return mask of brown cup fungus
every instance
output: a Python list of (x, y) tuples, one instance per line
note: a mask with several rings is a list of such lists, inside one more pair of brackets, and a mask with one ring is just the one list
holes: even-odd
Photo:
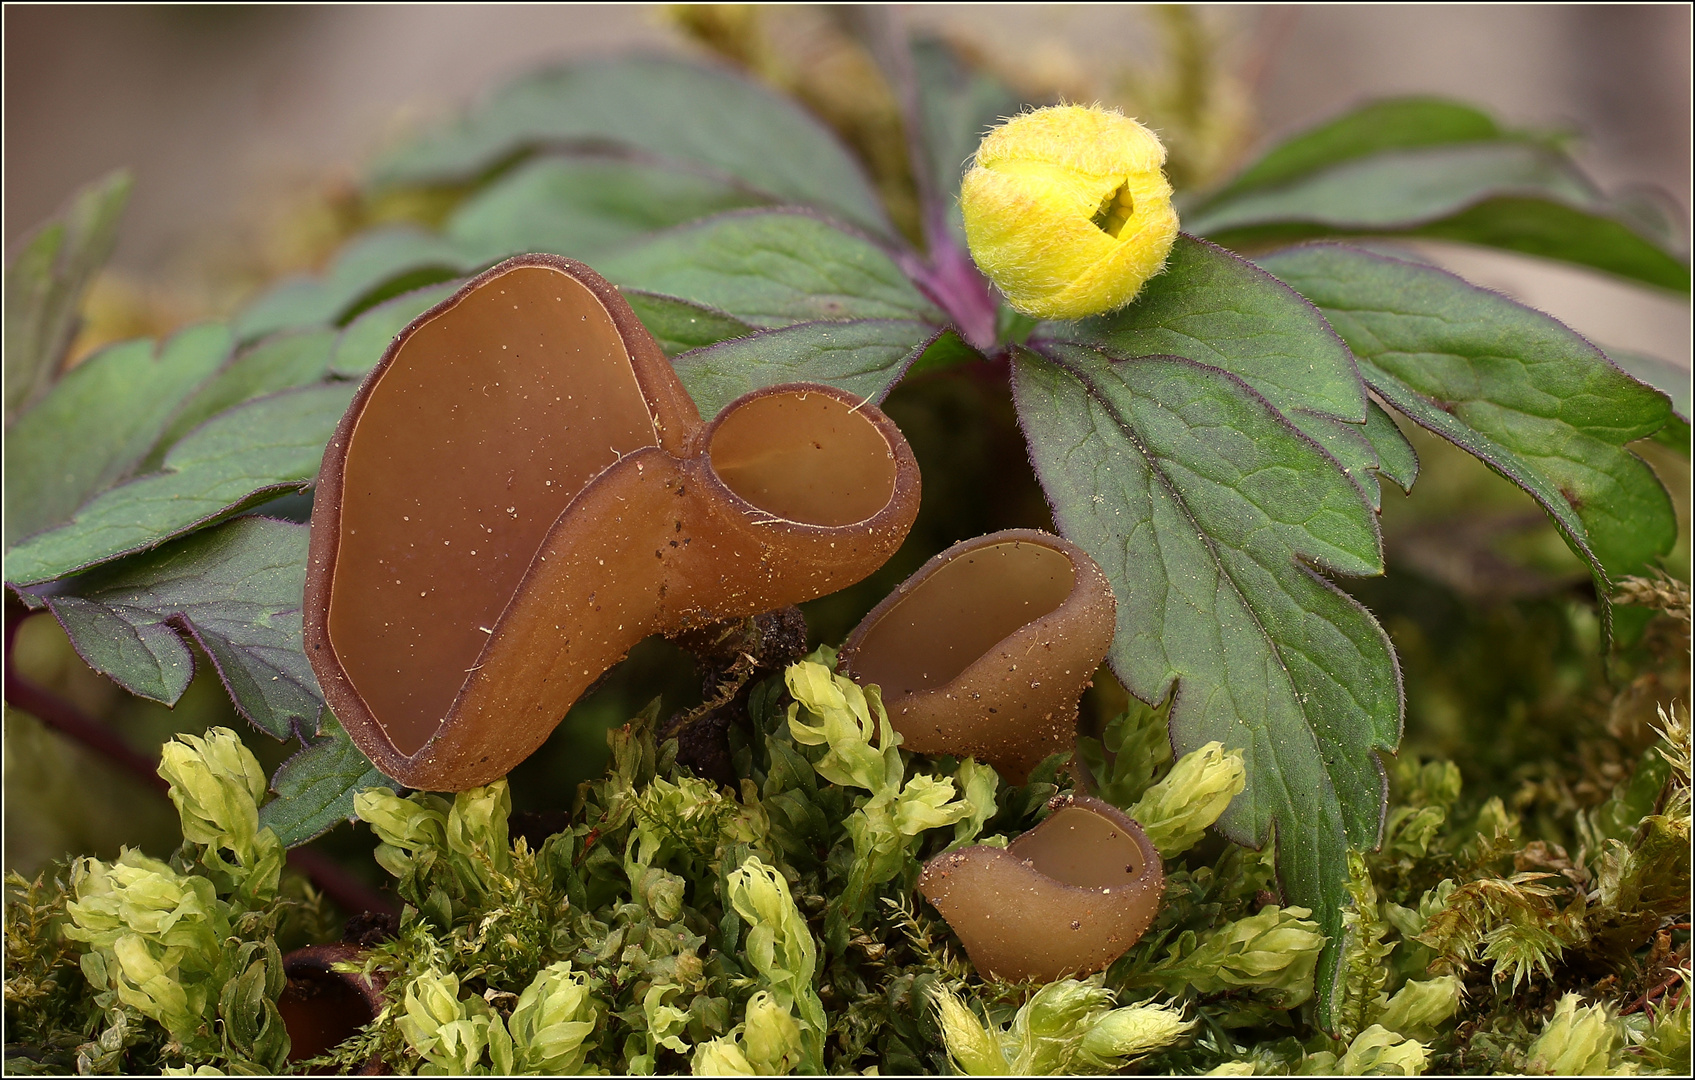
[(1040, 760), (1074, 746), (1078, 701), (1105, 654), (1114, 632), (1116, 604), (1105, 574), (1084, 551), (1062, 538), (1036, 530), (1007, 530), (959, 543), (937, 555), (866, 616), (849, 637), (841, 652), (842, 669), (858, 683), (879, 685), (892, 722), (911, 751), (971, 756), (991, 764), (1011, 782), (1022, 783)]
[(483, 274), (404, 329), (363, 384), (326, 450), (315, 499), (305, 601), (305, 642), (327, 702), (357, 745), (382, 772), (415, 789), (463, 790), (503, 776), (541, 744), (581, 693), (643, 637), (770, 610), (839, 590), (882, 566), (910, 529), (919, 501), (919, 469), (903, 436), (881, 411), (831, 387), (798, 383), (753, 391), (705, 425), (666, 358), (614, 287), (580, 262), (534, 254), (510, 260)]
[(1032, 979), (1048, 982), (1066, 975), (1085, 975), (1105, 969), (1141, 937), (1157, 913), (1165, 884), (1160, 856), (1140, 827), (1111, 805), (1088, 796), (1064, 796), (1049, 817), (1002, 848), (978, 845), (939, 855), (926, 865), (917, 886), (953, 929), (979, 972), (1009, 981)]
[[(373, 1020), (384, 1006), (385, 974), (370, 976), (334, 970), (337, 963), (362, 961), (369, 951), (347, 942), (296, 949), (282, 959), (288, 983), (278, 1001), (278, 1009), (290, 1039), (289, 1062), (294, 1062), (320, 1056), (354, 1035)], [(367, 1074), (389, 1072), (376, 1061), (360, 1071)]]

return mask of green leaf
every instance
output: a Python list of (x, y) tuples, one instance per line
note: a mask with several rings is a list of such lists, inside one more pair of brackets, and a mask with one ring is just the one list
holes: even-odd
[(84, 292), (113, 249), (120, 217), (131, 190), (132, 179), (127, 170), (118, 170), (79, 190), (65, 209), (26, 238), (6, 271), (4, 289), (4, 401), (8, 418), (31, 402), (50, 385), (77, 329), (77, 317)]
[(475, 252), (491, 260), (519, 253), (548, 252), (589, 261), (599, 252), (649, 233), (724, 211), (762, 205), (771, 200), (719, 177), (636, 160), (583, 156), (535, 158), (504, 175), (462, 203), (444, 226), (445, 234), (467, 252)]
[(239, 711), (255, 726), (281, 739), (289, 736), (295, 723), (314, 721), (323, 707), (317, 682), (302, 648), (301, 610), (309, 530), (306, 526), (247, 516), (91, 572), (44, 593), (46, 601), (85, 661), (135, 694), (173, 705), (188, 685), (194, 664), (185, 637), (204, 648)]
[(1320, 314), (1298, 294), (1257, 267), (1209, 243), (1180, 234), (1162, 274), (1151, 279), (1136, 302), (1116, 312), (1080, 322), (1044, 324), (1035, 331), (1030, 341), (1060, 340), (1097, 345), (1112, 356), (1178, 355), (1225, 370), (1243, 379), (1299, 429), (1326, 449), (1377, 503), (1376, 482), (1371, 472), (1380, 466), (1366, 428), (1368, 398), (1351, 355)]
[(1495, 141), (1386, 152), (1343, 162), (1276, 187), (1256, 188), (1185, 214), (1184, 227), (1233, 248), (1261, 247), (1305, 238), (1334, 235), (1395, 235), (1437, 238), (1496, 247), (1576, 263), (1663, 288), (1686, 291), (1690, 283), (1688, 265), (1620, 218), (1566, 157), (1547, 148), (1523, 142)]
[(856, 319), (920, 319), (942, 325), (946, 317), (920, 293), (890, 255), (870, 240), (842, 231), (817, 216), (795, 211), (740, 211), (682, 226), (597, 260), (596, 270), (621, 287), (668, 295), (713, 308), (756, 327), (778, 327), (806, 321)]
[(1673, 412), (1686, 423), (1692, 416), (1691, 400), (1692, 394), (1690, 367), (1632, 350), (1608, 348), (1605, 353), (1616, 364), (1633, 378), (1667, 395)]
[[(1108, 659), (1125, 688), (1145, 702), (1159, 702), (1175, 687), (1169, 722), (1177, 756), (1213, 740), (1243, 752), (1249, 782), (1218, 824), (1228, 837), (1258, 847), (1276, 835), (1281, 880), (1291, 902), (1313, 908), (1332, 943), (1340, 942), (1349, 849), (1372, 849), (1378, 842), (1387, 787), (1375, 750), (1393, 750), (1400, 734), (1400, 681), (1389, 639), (1366, 610), (1319, 575), (1321, 570), (1365, 576), (1383, 570), (1376, 518), (1358, 485), (1241, 377), (1182, 356), (1110, 354), (1074, 344), (1047, 342), (1041, 356), (1021, 349), (1015, 354), (1014, 396), (1036, 469), (1062, 533), (1090, 553), (1106, 572), (1117, 598), (1119, 624)], [(1326, 1010), (1337, 966), (1334, 944), (1326, 952), (1318, 982)], [(1239, 329), (1234, 312), (1221, 312), (1210, 337), (1227, 341)]]
[(154, 546), (311, 483), (318, 470), (325, 445), (357, 389), (352, 384), (334, 384), (281, 392), (237, 407), (204, 424), (171, 449), (160, 472), (134, 479), (93, 498), (65, 525), (31, 537), (6, 553), (5, 580), (22, 586), (52, 580), (114, 558)]
[(1281, 186), (1254, 190), (1185, 216), (1185, 227), (1209, 235), (1224, 234), (1250, 226), (1270, 223), (1303, 222), (1356, 231), (1393, 230), (1442, 218), (1489, 196), (1507, 191), (1531, 193), (1580, 205), (1599, 205), (1598, 196), (1565, 159), (1542, 147), (1513, 142), (1489, 142), (1382, 153), (1336, 165)]
[(709, 169), (780, 201), (816, 206), (882, 236), (893, 236), (893, 229), (860, 166), (830, 132), (791, 101), (731, 72), (658, 57), (628, 57), (571, 64), (529, 76), (500, 90), (489, 103), (451, 128), (404, 147), (378, 165), (374, 179), (378, 185), (459, 183), (471, 180), (515, 157), (539, 148), (615, 146)]
[(294, 277), (275, 286), (246, 309), (235, 324), (239, 341), (252, 341), (281, 330), (343, 324), (362, 311), (390, 297), (461, 275), (480, 266), (481, 260), (474, 253), (464, 252), (454, 241), (414, 226), (392, 226), (372, 230), (352, 240), (340, 251), (327, 272), (321, 277)]
[(161, 347), (149, 339), (113, 345), (72, 369), (7, 432), (5, 463), (5, 540), (8, 546), (22, 538), (67, 521), (78, 508), (131, 473), (152, 451), (183, 402), (228, 356), (231, 340), (228, 328), (215, 323), (186, 328)]
[(1526, 490), (1550, 513), (1572, 547), (1590, 563), (1605, 597), (1607, 577), (1641, 572), (1676, 540), (1676, 518), (1669, 498), (1650, 468), (1623, 446), (1658, 431), (1672, 415), (1667, 398), (1617, 370), (1602, 352), (1553, 318), (1435, 268), (1336, 244), (1319, 244), (1278, 253), (1260, 262), (1316, 303), (1358, 356), (1365, 378), (1383, 399), (1413, 420), (1465, 449)]
[(337, 336), (333, 329), (281, 333), (251, 348), (229, 362), (180, 409), (142, 467), (156, 470), (169, 448), (204, 421), (236, 405), (270, 393), (310, 385), (324, 379)]
[(1536, 198), (1503, 196), (1490, 199), (1443, 220), (1406, 232), (1410, 235), (1496, 247), (1529, 255), (1566, 261), (1687, 295), (1691, 281), (1688, 263), (1639, 231), (1634, 221), (1617, 220), (1618, 209), (1605, 205), (1593, 211)]
[(678, 356), (674, 367), (704, 418), (712, 418), (733, 400), (753, 390), (788, 382), (821, 382), (852, 393), (877, 404), (942, 333), (935, 325), (909, 320), (864, 320), (860, 321), (802, 323), (774, 330), (766, 330)]
[(392, 340), (418, 316), (450, 296), (460, 287), (460, 282), (450, 282), (409, 292), (372, 307), (360, 314), (342, 330), (329, 366), (330, 374), (360, 379), (378, 362)]
[(924, 38), (912, 45), (913, 66), (917, 81), (920, 121), (937, 195), (947, 209), (948, 224), (957, 242), (963, 247), (965, 240), (957, 198), (964, 171), (985, 133), (1001, 121), (1018, 113), (1025, 102), (1016, 92), (979, 66), (967, 63), (952, 46), (940, 39)]
[(621, 293), (645, 327), (654, 337), (669, 358), (725, 340), (753, 333), (756, 328), (722, 312), (676, 298), (634, 289), (622, 289)]
[(1267, 152), (1202, 204), (1219, 203), (1251, 189), (1275, 186), (1337, 164), (1386, 151), (1500, 139), (1509, 136), (1488, 115), (1468, 105), (1441, 99), (1414, 97), (1375, 102), (1292, 137)]
[(1691, 456), (1692, 443), (1690, 423), (1675, 416), (1653, 437), (1656, 442), (1671, 448), (1687, 459)]
[(259, 809), (260, 826), (271, 828), (287, 848), (301, 845), (354, 816), (353, 799), (359, 792), (380, 786), (399, 792), (401, 786), (378, 771), (355, 746), (331, 712), (325, 710), (319, 722), (318, 737), (282, 765), (271, 779), (271, 788), (278, 796)]
[(1392, 481), (1404, 492), (1410, 492), (1419, 472), (1419, 461), (1415, 450), (1402, 433), (1390, 414), (1374, 401), (1369, 403), (1365, 433), (1372, 443), (1379, 463), (1377, 472)]

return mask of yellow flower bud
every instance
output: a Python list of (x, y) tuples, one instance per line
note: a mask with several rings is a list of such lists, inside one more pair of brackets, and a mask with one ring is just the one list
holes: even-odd
[(1075, 319), (1111, 311), (1131, 302), (1147, 279), (1160, 272), (1180, 226), (1171, 202), (1171, 187), (1161, 170), (1166, 152), (1155, 133), (1119, 113), (1096, 107), (1066, 105), (1035, 110), (1013, 118), (986, 135), (962, 184), (961, 204), (968, 245), (976, 262), (1020, 313), (1040, 318)]

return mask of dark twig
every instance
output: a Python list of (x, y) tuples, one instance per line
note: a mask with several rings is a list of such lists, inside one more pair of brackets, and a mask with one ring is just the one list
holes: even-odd
[[(7, 703), (28, 713), (80, 745), (100, 755), (161, 796), (167, 794), (170, 786), (157, 772), (157, 764), (126, 742), (112, 729), (40, 685), (17, 674), (12, 665), (12, 646), (18, 625), (31, 614), (8, 595), (5, 632), (5, 698)], [(308, 877), (316, 887), (346, 912), (356, 914), (362, 911), (398, 914), (395, 903), (353, 876), (332, 859), (318, 852), (297, 848), (287, 852), (288, 864)]]
[(168, 792), (168, 784), (156, 773), (156, 765), (127, 743), (107, 726), (83, 714), (79, 709), (31, 681), (8, 670), (5, 691), (8, 703), (34, 716), (48, 726), (107, 759), (144, 784), (161, 794)]
[[(1687, 942), (1671, 953), (1666, 962), (1672, 970), (1661, 982), (1650, 989), (1639, 998), (1621, 1011), (1620, 1015), (1626, 1015), (1643, 1010), (1683, 979), (1685, 974), (1683, 967), (1687, 962), (1689, 946)], [(1662, 933), (1662, 939), (1666, 936)]]
[(1626, 1015), (1641, 1011), (1662, 994), (1681, 980), (1683, 976), (1681, 972), (1674, 972), (1635, 1001), (1621, 1011), (1620, 1015)]
[(320, 891), (345, 912), (355, 915), (366, 912), (394, 916), (399, 914), (400, 908), (392, 899), (373, 889), (347, 872), (339, 863), (322, 853), (305, 848), (293, 848), (287, 854), (289, 864), (300, 873), (305, 874)]

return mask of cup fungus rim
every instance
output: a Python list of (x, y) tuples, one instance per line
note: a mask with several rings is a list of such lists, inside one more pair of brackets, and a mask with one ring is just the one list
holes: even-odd
[[(1071, 586), (1059, 603), (1045, 613), (1020, 624), (992, 643), (947, 680), (921, 690), (886, 696), (885, 704), (892, 706), (899, 703), (951, 699), (949, 688), (986, 662), (992, 653), (1019, 634), (1044, 631), (1057, 622), (1069, 619), (1074, 611), (1088, 601), (1084, 594), (1087, 579), (1094, 579), (1116, 610), (1116, 598), (1098, 565), (1083, 549), (1063, 537), (1039, 529), (1021, 528), (998, 531), (958, 542), (938, 553), (900, 584), (860, 621), (841, 648), (839, 664), (842, 670), (856, 681), (869, 678), (855, 667), (865, 639), (924, 583), (959, 557), (984, 548), (1007, 544), (1031, 543), (1065, 555), (1074, 575)], [(1081, 554), (1086, 561), (1080, 563), (1076, 555)]]
[[(1026, 831), (1011, 839), (1005, 847), (975, 844), (942, 854), (927, 864), (919, 880), (920, 887), (929, 875), (931, 866), (957, 866), (969, 860), (980, 859), (1000, 860), (1010, 858), (1015, 870), (1036, 876), (1058, 888), (1082, 896), (1121, 896), (1130, 892), (1142, 892), (1157, 886), (1163, 896), (1164, 863), (1156, 848), (1138, 822), (1110, 803), (1095, 797), (1078, 793), (1068, 793), (1051, 799), (1049, 815)], [(1142, 861), (1135, 876), (1122, 884), (1114, 886), (1092, 886), (1075, 884), (1046, 873), (1018, 853), (1018, 845), (1043, 829), (1063, 811), (1072, 807), (1096, 814), (1122, 829), (1137, 849)]]
[[(771, 384), (747, 392), (726, 405), (691, 438), (684, 460), (699, 460), (705, 466), (701, 471), (707, 482), (725, 497), (727, 504), (742, 514), (767, 518), (761, 525), (781, 526), (786, 531), (805, 536), (825, 537), (861, 533), (884, 517), (895, 513), (919, 482), (919, 471), (915, 456), (904, 438), (892, 439), (888, 429), (898, 430), (891, 419), (879, 410), (875, 413), (863, 411), (866, 405), (875, 405), (870, 400), (826, 384), (806, 382)], [(722, 422), (744, 404), (764, 398), (796, 393), (821, 395), (851, 407), (849, 411), (866, 419), (881, 438), (892, 461), (892, 479), (886, 500), (875, 512), (859, 520), (838, 525), (822, 525), (779, 516), (740, 495), (721, 477), (711, 459), (711, 443)]]
[[(1117, 896), (1129, 891), (1144, 891), (1153, 884), (1163, 884), (1164, 874), (1163, 860), (1140, 824), (1114, 805), (1096, 797), (1073, 792), (1055, 797), (1049, 804), (1050, 814), (1033, 827), (1010, 840), (1004, 850), (1018, 865), (1064, 889), (1072, 890), (1080, 894)], [(1142, 860), (1137, 873), (1131, 880), (1117, 886), (1095, 886), (1077, 885), (1042, 871), (1018, 854), (1018, 846), (1051, 823), (1064, 811), (1073, 808), (1093, 813), (1125, 831), (1126, 835), (1137, 848)]]

